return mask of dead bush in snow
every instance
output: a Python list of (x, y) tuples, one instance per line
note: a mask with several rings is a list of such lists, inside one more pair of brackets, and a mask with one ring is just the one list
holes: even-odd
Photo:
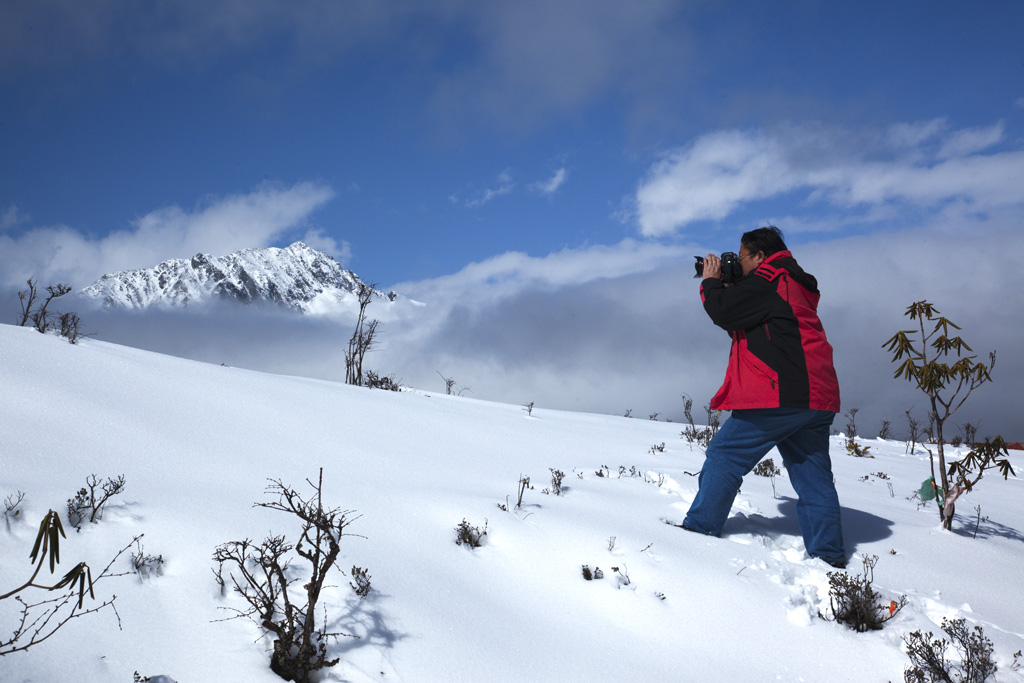
[[(328, 615), (325, 607), (322, 619), (318, 620), (316, 612), (328, 573), (336, 566), (342, 537), (353, 536), (345, 531), (355, 519), (351, 510), (324, 507), (322, 503), (322, 470), (317, 484), (307, 481), (314, 493), (306, 498), (279, 480), (272, 480), (266, 491), (277, 499), (253, 505), (287, 513), (301, 521), (299, 539), (294, 546), (283, 536), (269, 536), (259, 545), (248, 539), (226, 543), (216, 547), (213, 558), (218, 564), (217, 576), (222, 580), (225, 565), (229, 566), (229, 578), (234, 591), (249, 605), (244, 609), (224, 608), (236, 612), (236, 617), (248, 618), (274, 636), (270, 668), (283, 679), (300, 683), (309, 682), (311, 672), (336, 665), (340, 660), (327, 658), (328, 639), (339, 637), (359, 637), (351, 634), (327, 632)], [(309, 579), (301, 580), (292, 566), (293, 553), (309, 563)]]
[(752, 471), (756, 475), (768, 478), (770, 479), (773, 491), (773, 497), (777, 497), (774, 479), (782, 473), (771, 458), (766, 458), (757, 464)]
[(479, 527), (472, 526), (465, 518), (455, 527), (456, 537), (456, 544), (460, 546), (464, 545), (471, 549), (481, 547), (484, 543), (484, 538), (487, 534), (487, 520), (482, 531)]
[(18, 493), (7, 496), (4, 501), (4, 518), (8, 529), (10, 529), (12, 520), (17, 521), (20, 517), (21, 510), (18, 509), (24, 499), (26, 494), (20, 490), (16, 492)]
[(102, 485), (96, 474), (90, 474), (86, 481), (87, 486), (79, 490), (73, 498), (69, 499), (67, 503), (68, 523), (79, 531), (84, 520), (94, 524), (102, 518), (102, 509), (110, 498), (123, 492), (126, 478), (122, 474), (117, 478), (108, 478)]
[(943, 639), (932, 640), (933, 634), (922, 635), (920, 630), (911, 633), (904, 640), (912, 666), (904, 672), (904, 683), (981, 683), (996, 673), (997, 667), (992, 660), (993, 646), (979, 625), (969, 630), (962, 618), (949, 621), (943, 617), (941, 628), (950, 637), (953, 646), (959, 656), (959, 661), (947, 659), (946, 653), (950, 643)]
[(830, 585), (829, 594), (832, 617), (827, 617), (819, 612), (819, 616), (824, 619), (844, 624), (858, 632), (881, 629), (884, 623), (893, 618), (906, 604), (906, 596), (901, 596), (899, 600), (891, 600), (886, 603), (872, 585), (874, 568), (878, 560), (877, 556), (863, 557), (863, 572), (861, 577), (856, 577), (844, 571), (829, 572), (828, 577)]
[(382, 376), (371, 370), (367, 370), (363, 385), (372, 389), (380, 389), (390, 391), (401, 391), (400, 381), (396, 381), (394, 375), (386, 376)]

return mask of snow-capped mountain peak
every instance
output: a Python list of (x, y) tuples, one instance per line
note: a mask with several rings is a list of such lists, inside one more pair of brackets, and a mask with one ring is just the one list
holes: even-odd
[[(200, 253), (189, 259), (170, 259), (150, 268), (107, 274), (80, 292), (82, 296), (100, 301), (105, 308), (143, 309), (153, 306), (174, 308), (200, 305), (215, 300), (229, 300), (244, 303), (270, 302), (304, 313), (318, 313), (333, 308), (332, 304), (355, 297), (362, 282), (356, 274), (344, 268), (330, 255), (312, 248), (300, 241), (285, 248), (268, 248), (246, 249), (221, 257)], [(394, 292), (381, 296), (393, 300)]]

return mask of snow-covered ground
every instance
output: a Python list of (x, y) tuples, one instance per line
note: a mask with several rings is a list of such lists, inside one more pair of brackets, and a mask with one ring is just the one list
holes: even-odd
[[(322, 675), (322, 681), (899, 681), (908, 662), (901, 638), (916, 629), (938, 633), (942, 617), (963, 617), (994, 642), (998, 681), (1023, 681), (1012, 654), (1024, 648), (1024, 603), (1019, 586), (1024, 556), (1024, 476), (1005, 481), (992, 473), (959, 504), (953, 533), (941, 531), (935, 507), (909, 498), (929, 474), (927, 454), (894, 441), (864, 440), (874, 458), (850, 458), (834, 436), (832, 454), (852, 572), (859, 575), (863, 556), (878, 556), (873, 585), (887, 599), (907, 595), (907, 606), (880, 631), (858, 633), (817, 616), (828, 609), (828, 567), (804, 553), (794, 513), (795, 495), (785, 478), (747, 477), (721, 540), (690, 534), (676, 527), (694, 496), (703, 452), (680, 438), (682, 424), (545, 410), (419, 391), (386, 392), (197, 363), (86, 339), (76, 346), (26, 328), (0, 325), (0, 498), (25, 491), (20, 518), (0, 524), (0, 594), (25, 581), (33, 569), (28, 558), (40, 518), (51, 508), (66, 516), (66, 502), (91, 475), (126, 478), (125, 492), (108, 502), (104, 518), (63, 540), (58, 576), (85, 559), (96, 573), (139, 533), (146, 553), (165, 559), (163, 575), (106, 578), (96, 585), (98, 601), (116, 594), (117, 615), (109, 609), (74, 620), (50, 640), (26, 652), (0, 657), (0, 681), (12, 682), (131, 681), (133, 672), (187, 682), (280, 680), (268, 669), (270, 641), (248, 620), (224, 620), (241, 601), (216, 586), (212, 553), (221, 542), (296, 533), (297, 523), (284, 513), (257, 507), (271, 477), (305, 492), (323, 467), (324, 503), (357, 512), (339, 567), (365, 566), (373, 577), (371, 595), (360, 601), (340, 572), (325, 600), (333, 627), (361, 637), (338, 639), (329, 651), (343, 661)], [(488, 531), (485, 545), (475, 551), (455, 545), (455, 528), (463, 519)], [(0, 642), (13, 629), (18, 605), (0, 602)], [(551, 467), (565, 472), (563, 496), (546, 495)], [(520, 510), (514, 508), (520, 475), (532, 478)], [(602, 569), (603, 580), (584, 581), (581, 566)], [(1024, 475), (1021, 452), (1011, 452), (1018, 473)], [(112, 570), (129, 570), (127, 553)]]

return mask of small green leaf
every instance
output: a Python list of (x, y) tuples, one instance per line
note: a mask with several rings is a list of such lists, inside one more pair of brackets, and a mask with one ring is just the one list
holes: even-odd
[(53, 518), (54, 524), (59, 533), (62, 537), (67, 538), (65, 533), (58, 513), (53, 512)]
[(47, 522), (50, 515), (54, 512), (51, 510), (41, 521), (38, 533), (32, 550), (30, 554), (30, 559), (34, 564), (41, 547), (45, 555), (47, 546), (46, 541), (48, 534)]
[(50, 550), (50, 567), (51, 575), (55, 570), (55, 565), (59, 563), (59, 535), (56, 527), (51, 525), (49, 529), (49, 534), (51, 543)]
[(84, 584), (85, 578), (84, 574), (81, 574), (78, 581), (79, 585), (78, 589), (79, 595), (78, 603), (77, 607), (80, 609), (82, 607), (84, 596)]
[(1003, 458), (998, 464), (1000, 471), (1005, 479), (1007, 479), (1009, 474), (1016, 475), (1009, 460)]

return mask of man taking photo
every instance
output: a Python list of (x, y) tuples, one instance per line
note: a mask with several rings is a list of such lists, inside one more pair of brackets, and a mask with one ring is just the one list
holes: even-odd
[(710, 408), (733, 412), (711, 441), (699, 477), (699, 490), (682, 524), (687, 530), (719, 537), (743, 478), (773, 447), (777, 447), (798, 497), (797, 515), (807, 553), (836, 567), (846, 566), (838, 497), (833, 480), (829, 450), (829, 434), (833, 419), (840, 409), (839, 387), (832, 359), (833, 352), (817, 314), (819, 295), (816, 279), (798, 266), (776, 226), (755, 229), (742, 235), (738, 261), (742, 273), (725, 279), (736, 281), (728, 286), (723, 280), (721, 259), (709, 253), (704, 260), (700, 293), (704, 308), (713, 322), (730, 334), (732, 342), (725, 381), (711, 401)]

